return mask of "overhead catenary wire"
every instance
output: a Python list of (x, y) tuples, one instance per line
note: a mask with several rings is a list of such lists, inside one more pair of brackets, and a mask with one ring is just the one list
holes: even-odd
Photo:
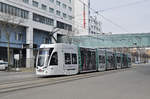
[(116, 23), (115, 23), (111, 20), (107, 18), (102, 15), (100, 15), (101, 17), (109, 22), (114, 25), (118, 27), (126, 32), (127, 32), (129, 31), (120, 25)]
[(100, 14), (99, 11), (96, 10), (90, 7), (82, 1), (80, 0), (78, 1), (84, 4), (84, 5), (90, 9), (96, 14), (100, 16), (105, 20), (117, 27), (126, 32), (127, 32), (129, 31), (120, 25), (114, 22), (108, 18), (107, 18), (103, 15)]
[(133, 2), (129, 3), (116, 6), (108, 8), (98, 11), (98, 12), (102, 12), (101, 13), (106, 11), (119, 9), (122, 8), (135, 5), (143, 3), (150, 1), (150, 0), (140, 0)]

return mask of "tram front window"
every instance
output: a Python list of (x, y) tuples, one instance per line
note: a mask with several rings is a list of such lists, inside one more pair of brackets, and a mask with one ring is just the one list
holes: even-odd
[(37, 66), (41, 66), (40, 67), (44, 66), (48, 64), (49, 57), (51, 54), (53, 50), (53, 48), (49, 48), (51, 49), (40, 49), (39, 52), (38, 59)]

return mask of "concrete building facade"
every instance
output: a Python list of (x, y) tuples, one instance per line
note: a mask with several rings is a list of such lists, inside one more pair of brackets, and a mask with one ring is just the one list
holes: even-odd
[(74, 29), (78, 30), (76, 31), (78, 32), (74, 34), (78, 35), (88, 35), (89, 33), (89, 0), (74, 0)]
[(74, 29), (75, 29), (79, 32), (74, 34), (79, 35), (85, 35), (98, 34), (102, 34), (102, 30), (101, 26), (102, 24), (100, 20), (96, 17), (95, 12), (94, 13), (90, 13), (94, 11), (91, 11), (90, 4), (90, 2), (92, 1), (88, 0), (74, 0)]
[(93, 35), (94, 34), (102, 34), (102, 28), (101, 27), (102, 23), (98, 20), (96, 16), (90, 16), (89, 21), (89, 34)]
[[(19, 19), (23, 19), (23, 23), (22, 23), (18, 26), (16, 30), (11, 29), (13, 28), (8, 28), (11, 33), (10, 40), (10, 48), (11, 64), (13, 64), (14, 63), (13, 58), (14, 54), (21, 54), (21, 55), (24, 59), (25, 63), (24, 63), (26, 67), (31, 67), (34, 65), (35, 55), (37, 54), (34, 55), (35, 52), (33, 48), (35, 45), (38, 47), (43, 43), (55, 43), (53, 39), (49, 39), (48, 36), (50, 31), (54, 30), (56, 28), (60, 30), (55, 34), (53, 35), (57, 38), (58, 34), (64, 34), (69, 31), (73, 31), (72, 30), (74, 23), (73, 19), (74, 13), (74, 1), (70, 0), (1, 0), (0, 3), (0, 14), (6, 15), (10, 15), (15, 16)], [(7, 46), (7, 42), (5, 33), (0, 24), (0, 58), (7, 61), (7, 54), (6, 50)], [(28, 45), (28, 47), (23, 49), (22, 45)], [(0, 19), (2, 22), (3, 20), (4, 19)]]

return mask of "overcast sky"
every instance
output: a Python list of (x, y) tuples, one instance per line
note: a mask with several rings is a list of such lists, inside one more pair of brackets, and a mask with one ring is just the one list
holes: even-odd
[[(107, 21), (103, 18), (101, 19), (102, 21), (102, 26), (103, 32), (121, 33), (145, 33), (150, 32), (150, 0), (91, 0), (91, 8), (93, 8), (97, 10), (103, 10), (108, 9), (108, 10), (105, 11), (100, 13), (101, 14), (105, 17), (111, 20), (114, 24), (118, 24), (122, 28), (124, 29), (121, 29), (118, 27), (114, 25)], [(107, 8), (114, 8), (110, 10)], [(141, 2), (136, 2), (139, 1)], [(130, 6), (125, 6), (128, 5)]]

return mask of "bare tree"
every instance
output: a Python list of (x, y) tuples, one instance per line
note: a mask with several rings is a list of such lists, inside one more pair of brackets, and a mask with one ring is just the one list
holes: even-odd
[(4, 32), (6, 35), (7, 43), (8, 47), (7, 48), (7, 52), (8, 66), (8, 71), (10, 68), (10, 41), (11, 31), (9, 30), (10, 28), (14, 30), (12, 31), (16, 31), (16, 30), (20, 24), (24, 22), (24, 20), (23, 19), (13, 15), (8, 14), (0, 13), (0, 22), (1, 28)]

